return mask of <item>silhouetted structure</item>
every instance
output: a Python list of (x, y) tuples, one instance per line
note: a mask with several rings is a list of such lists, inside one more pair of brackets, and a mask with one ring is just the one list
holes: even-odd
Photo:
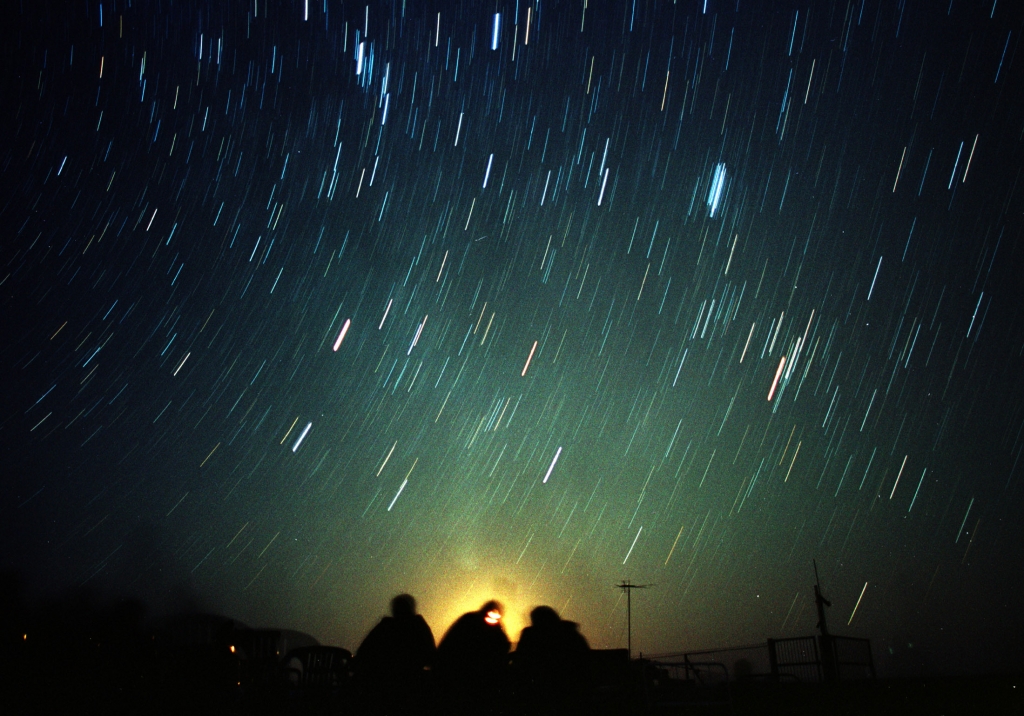
[(814, 567), (816, 582), (814, 586), (815, 600), (818, 617), (817, 627), (820, 632), (819, 640), (820, 659), (824, 680), (829, 683), (833, 683), (839, 680), (835, 639), (829, 634), (826, 617), (825, 607), (831, 607), (831, 602), (824, 597), (821, 591), (817, 568), (816, 560), (812, 560)]
[(812, 560), (814, 567), (816, 582), (814, 586), (815, 602), (818, 615), (818, 622), (816, 626), (824, 637), (829, 635), (826, 618), (825, 607), (831, 607), (831, 602), (825, 598), (821, 592), (820, 586), (820, 582), (816, 565), (816, 560)]
[(337, 713), (349, 706), (352, 700), (352, 654), (347, 650), (339, 647), (325, 646), (306, 646), (290, 650), (282, 660), (282, 665), (286, 703), (291, 713)]
[(615, 586), (624, 591), (627, 596), (627, 651), (630, 659), (632, 658), (631, 639), (631, 598), (632, 590), (646, 588), (652, 586), (651, 584), (633, 584), (628, 580), (624, 580)]
[(578, 632), (578, 624), (560, 618), (552, 607), (540, 606), (531, 611), (531, 626), (523, 629), (514, 656), (517, 692), (530, 713), (585, 713), (589, 702), (589, 646), (585, 638)]
[(420, 710), (426, 696), (427, 670), (433, 666), (436, 649), (432, 631), (421, 615), (417, 614), (414, 598), (406, 593), (393, 598), (391, 605), (392, 615), (384, 618), (369, 632), (356, 653), (355, 668), (366, 708), (373, 713), (414, 713)]
[(438, 647), (437, 660), (438, 674), (442, 710), (449, 713), (480, 714), (493, 712), (504, 688), (504, 679), (510, 643), (501, 624), (502, 606), (496, 601), (488, 601), (477, 611), (464, 614), (450, 627)]

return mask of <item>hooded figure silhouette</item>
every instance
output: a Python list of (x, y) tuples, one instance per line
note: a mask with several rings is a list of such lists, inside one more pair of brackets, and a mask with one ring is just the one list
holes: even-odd
[(581, 713), (587, 708), (589, 645), (574, 622), (562, 620), (553, 608), (541, 605), (531, 611), (531, 626), (523, 629), (514, 657), (517, 689), (525, 704), (535, 713)]
[(395, 597), (391, 603), (392, 616), (384, 617), (365, 637), (356, 654), (355, 668), (366, 710), (371, 713), (410, 714), (420, 712), (426, 699), (427, 671), (433, 664), (436, 651), (432, 631), (422, 616), (416, 613), (415, 599), (406, 593)]
[(450, 627), (438, 647), (437, 664), (441, 695), (444, 707), (451, 712), (470, 714), (483, 714), (493, 712), (503, 688), (510, 643), (502, 627), (503, 607), (498, 601), (487, 601), (478, 611), (465, 613)]

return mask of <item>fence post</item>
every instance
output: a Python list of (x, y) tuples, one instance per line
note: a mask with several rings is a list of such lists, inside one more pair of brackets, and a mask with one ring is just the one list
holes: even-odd
[(769, 638), (767, 642), (768, 651), (772, 680), (778, 683), (779, 677), (778, 662), (776, 648), (776, 643), (775, 639)]

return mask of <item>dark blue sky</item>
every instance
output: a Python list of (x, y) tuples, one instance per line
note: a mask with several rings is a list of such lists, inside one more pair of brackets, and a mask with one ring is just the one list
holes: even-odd
[(594, 647), (625, 645), (625, 602), (612, 585), (624, 578), (656, 584), (634, 600), (634, 646), (648, 653), (722, 646), (814, 632), (812, 559), (817, 559), (834, 632), (871, 637), (882, 673), (1000, 669), (1021, 662), (1008, 635), (1021, 632), (1024, 327), (1021, 314), (1022, 16), (1013, 3), (833, 2), (794, 3), (698, 2), (533, 3), (133, 2), (24, 3), (8, 12), (3, 41), (0, 242), (0, 413), (2, 562), (44, 593), (86, 588), (106, 597), (139, 594), (160, 611), (195, 605), (258, 625), (292, 626), (353, 650), (396, 592), (412, 591), (435, 632), (493, 595), (506, 601), (513, 639), (531, 607), (545, 602), (579, 623)]

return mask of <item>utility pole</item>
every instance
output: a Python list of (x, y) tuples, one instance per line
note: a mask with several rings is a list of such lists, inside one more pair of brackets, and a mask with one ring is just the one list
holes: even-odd
[(824, 598), (820, 589), (820, 581), (816, 564), (816, 560), (812, 560), (814, 567), (816, 582), (814, 586), (815, 599), (819, 621), (817, 625), (820, 631), (822, 636), (829, 636), (824, 606), (831, 607), (831, 602)]
[(813, 560), (816, 582), (814, 586), (815, 599), (819, 621), (817, 625), (820, 632), (818, 640), (820, 646), (822, 674), (826, 683), (837, 683), (839, 679), (839, 668), (837, 656), (835, 638), (829, 634), (826, 618), (825, 607), (830, 607), (832, 603), (821, 594), (820, 581), (816, 564), (816, 560)]
[(642, 589), (655, 585), (651, 584), (633, 584), (628, 580), (624, 580), (615, 586), (625, 592), (627, 596), (627, 648), (630, 661), (632, 657), (631, 640), (631, 593), (633, 589)]

